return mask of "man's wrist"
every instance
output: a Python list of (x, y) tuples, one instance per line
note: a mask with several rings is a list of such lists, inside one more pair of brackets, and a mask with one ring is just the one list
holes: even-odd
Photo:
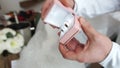
[(111, 60), (114, 53), (115, 53), (116, 43), (112, 42), (112, 46), (110, 51), (108, 55), (106, 56), (104, 60), (99, 63), (103, 66), (106, 66)]

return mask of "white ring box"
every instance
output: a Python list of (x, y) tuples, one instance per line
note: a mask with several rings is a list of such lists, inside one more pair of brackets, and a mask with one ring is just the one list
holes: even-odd
[(48, 9), (44, 19), (44, 22), (48, 24), (52, 25), (60, 29), (61, 30), (60, 34), (60, 38), (59, 42), (63, 44), (67, 44), (75, 35), (81, 31), (81, 27), (79, 21), (78, 22), (78, 17), (77, 17), (72, 9), (68, 7), (66, 7), (62, 4), (61, 3), (59, 0), (53, 0), (53, 2), (49, 7), (51, 8)]

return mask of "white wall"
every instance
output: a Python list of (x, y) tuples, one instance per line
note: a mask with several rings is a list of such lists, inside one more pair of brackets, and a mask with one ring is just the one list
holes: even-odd
[[(17, 11), (22, 10), (22, 9), (19, 4), (20, 1), (25, 1), (23, 0), (0, 0), (1, 8), (2, 6), (2, 11), (6, 13), (6, 12), (13, 11)], [(40, 11), (40, 4), (37, 5), (29, 9), (34, 9), (36, 11)]]

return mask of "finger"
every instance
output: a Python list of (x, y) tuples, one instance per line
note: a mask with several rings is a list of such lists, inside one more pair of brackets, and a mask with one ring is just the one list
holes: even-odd
[(58, 32), (58, 36), (60, 36), (60, 32)]
[(75, 60), (76, 58), (76, 53), (75, 55), (74, 51), (69, 51), (64, 45), (60, 44), (59, 47), (59, 49), (64, 58), (72, 60)]
[(44, 13), (46, 9), (47, 3), (47, 2), (46, 0), (42, 6), (41, 14), (41, 18), (44, 19)]
[(41, 12), (42, 15), (41, 16), (43, 20), (45, 16), (48, 9), (49, 9), (50, 5), (51, 4), (53, 0), (46, 0), (44, 3), (43, 7), (42, 8), (42, 14)]
[(68, 0), (60, 0), (61, 3), (65, 6), (69, 7), (69, 5), (67, 1)]
[(74, 0), (60, 0), (61, 2), (64, 6), (73, 8), (75, 4)]
[(59, 49), (61, 53), (63, 56), (69, 51), (66, 47), (65, 45), (61, 44), (59, 45)]
[(73, 38), (66, 46), (69, 50), (74, 51), (79, 44), (80, 44), (79, 41), (74, 38)]
[(50, 26), (54, 28), (59, 28), (55, 26), (50, 24)]
[(95, 37), (98, 33), (87, 21), (83, 18), (79, 18), (79, 21), (83, 30), (86, 35), (87, 35), (88, 39), (91, 39)]

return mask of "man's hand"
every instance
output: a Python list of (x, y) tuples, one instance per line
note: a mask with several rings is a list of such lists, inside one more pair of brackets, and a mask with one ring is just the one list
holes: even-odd
[(88, 38), (87, 42), (84, 46), (84, 44), (82, 44), (74, 38), (66, 45), (62, 45), (62, 44), (59, 45), (59, 49), (64, 58), (72, 60), (75, 60), (80, 62), (91, 63), (100, 62), (104, 60), (106, 58), (110, 51), (112, 47), (112, 43), (110, 39), (107, 37), (99, 33), (86, 21), (82, 18), (80, 18), (79, 21), (84, 32), (86, 34)]

